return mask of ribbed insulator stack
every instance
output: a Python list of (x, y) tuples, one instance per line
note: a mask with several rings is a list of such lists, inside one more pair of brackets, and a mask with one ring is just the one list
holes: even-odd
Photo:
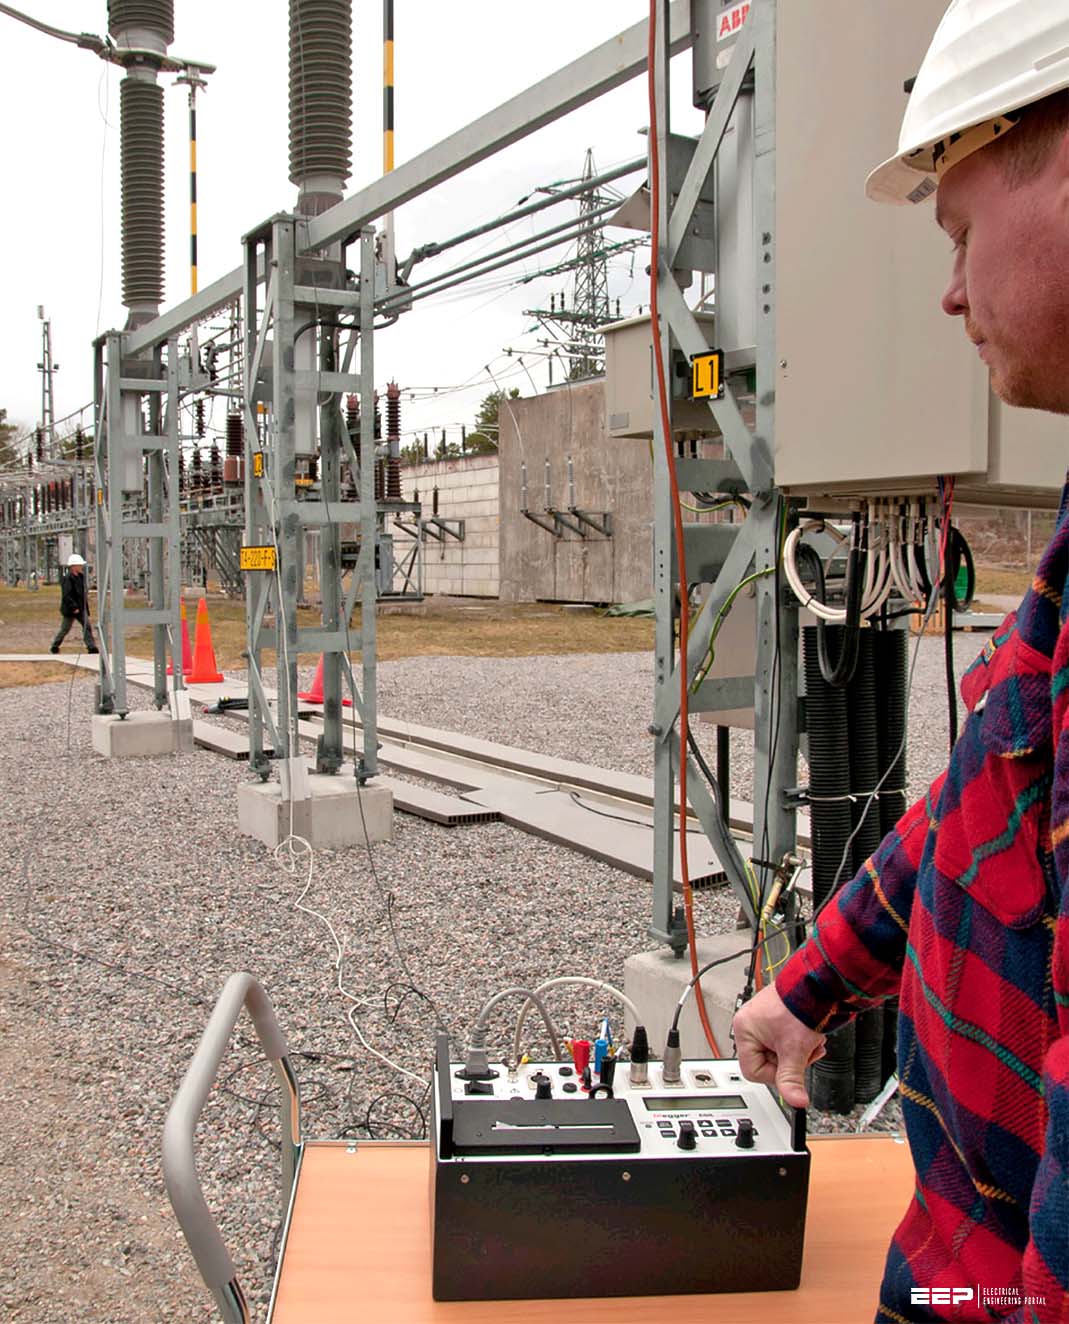
[(114, 39), (129, 31), (148, 31), (163, 39), (169, 45), (174, 39), (174, 0), (108, 0), (108, 32)]
[(375, 461), (374, 474), (374, 488), (375, 500), (380, 503), (385, 500), (386, 488), (386, 462), (380, 459)]
[(386, 409), (387, 437), (391, 443), (400, 440), (401, 422), (401, 412), (400, 389), (395, 382), (390, 382), (387, 389)]
[(86, 440), (82, 428), (77, 428), (75, 435), (75, 457), (80, 460), (84, 458), (85, 454), (85, 444)]
[(184, 452), (179, 448), (178, 460), (179, 494), (185, 494), (187, 487), (186, 470)]
[(403, 498), (401, 468), (401, 460), (391, 455), (386, 462), (387, 466), (386, 481), (386, 494), (387, 500), (400, 502)]
[(130, 310), (156, 310), (163, 300), (163, 90), (154, 82), (130, 75), (121, 84), (122, 265), (123, 301)]
[(349, 394), (346, 398), (346, 410), (345, 417), (346, 425), (351, 437), (359, 431), (360, 421), (359, 398), (356, 394)]
[(226, 418), (226, 453), (228, 457), (242, 457), (244, 448), (244, 422), (241, 413), (229, 413)]
[(201, 492), (203, 488), (203, 463), (200, 448), (193, 448), (190, 481), (190, 491), (195, 494)]
[(385, 485), (387, 501), (402, 501), (400, 450), (401, 416), (400, 389), (396, 382), (390, 382), (387, 389), (386, 408), (387, 437), (389, 448)]
[(352, 64), (352, 33), (351, 0), (290, 0), (290, 65), (289, 69), (290, 147), (290, 179), (302, 192), (301, 210), (310, 215), (325, 209), (340, 199), (351, 168)]
[(205, 422), (205, 403), (203, 399), (199, 398), (194, 403), (194, 427), (195, 435), (198, 439), (204, 437), (206, 429)]
[(242, 414), (233, 412), (226, 415), (225, 448), (226, 457), (223, 463), (222, 476), (224, 484), (237, 484), (243, 480), (244, 470), (244, 419)]
[(209, 455), (210, 473), (210, 484), (213, 489), (221, 487), (223, 480), (223, 471), (221, 454), (218, 445), (213, 442), (211, 446)]

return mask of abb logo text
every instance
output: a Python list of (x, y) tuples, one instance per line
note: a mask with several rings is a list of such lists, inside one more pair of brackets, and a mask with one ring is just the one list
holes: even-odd
[(744, 3), (738, 3), (723, 11), (718, 20), (717, 33), (717, 41), (723, 41), (736, 35), (744, 24), (750, 8), (749, 0)]

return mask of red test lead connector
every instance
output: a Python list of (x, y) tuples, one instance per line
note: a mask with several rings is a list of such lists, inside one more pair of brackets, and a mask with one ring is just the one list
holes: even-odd
[(581, 1080), (585, 1069), (589, 1066), (591, 1051), (591, 1041), (583, 1039), (572, 1040), (571, 1051), (577, 1075)]

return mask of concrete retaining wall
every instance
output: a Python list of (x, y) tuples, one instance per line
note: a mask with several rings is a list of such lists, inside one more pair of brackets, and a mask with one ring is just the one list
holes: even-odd
[[(406, 499), (420, 499), (424, 518), (431, 517), (434, 491), (438, 491), (438, 514), (443, 520), (465, 520), (465, 537), (462, 543), (447, 534), (442, 543), (427, 535), (424, 549), (425, 592), (432, 594), (496, 597), (499, 591), (499, 502), (498, 457), (494, 454), (429, 462), (405, 467), (402, 472), (402, 489)], [(400, 530), (395, 530), (398, 554), (402, 555), (408, 540)]]
[[(506, 601), (544, 600), (611, 603), (628, 602), (652, 596), (652, 464), (647, 440), (612, 440), (606, 434), (603, 381), (594, 381), (559, 387), (539, 397), (514, 400), (502, 408), (499, 416), (501, 543), (500, 597)], [(567, 460), (572, 458), (576, 506), (582, 510), (613, 515), (613, 537), (606, 539), (591, 531), (586, 538), (568, 530), (559, 538), (523, 516), (521, 509), (522, 465), (526, 465), (528, 510), (541, 514), (544, 507), (545, 461), (549, 460), (550, 504), (565, 511), (569, 504)]]

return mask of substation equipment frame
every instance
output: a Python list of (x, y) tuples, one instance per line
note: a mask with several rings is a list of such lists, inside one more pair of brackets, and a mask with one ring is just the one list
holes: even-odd
[[(299, 236), (308, 221), (284, 214), (246, 236), (244, 307), (246, 334), (245, 373), (242, 400), (246, 441), (246, 546), (269, 545), (278, 556), (275, 572), (250, 572), (245, 583), (248, 642), (250, 766), (266, 781), (271, 766), (263, 736), (270, 737), (281, 772), (284, 800), (302, 801), (297, 698), (298, 652), (320, 652), (323, 659), (323, 734), (317, 739), (316, 772), (337, 773), (344, 758), (343, 678), (362, 727), (362, 751), (358, 757), (352, 740), (356, 776), (363, 781), (377, 773), (375, 649), (377, 510), (375, 483), (373, 318), (377, 270), (373, 229), (361, 232), (359, 288), (349, 289), (339, 244), (332, 257), (308, 256)], [(303, 595), (301, 546), (308, 527), (319, 530), (322, 624), (317, 628), (298, 627), (296, 606)], [(314, 412), (319, 412), (320, 488), (318, 499), (298, 499), (295, 479), (298, 450), (315, 449)], [(359, 525), (359, 549), (349, 587), (342, 593), (341, 522)], [(272, 717), (262, 678), (262, 649), (276, 650), (278, 721)], [(341, 415), (340, 393), (360, 393), (359, 455)], [(319, 366), (298, 369), (294, 352), (299, 338), (314, 331)], [(338, 318), (351, 314), (349, 347), (340, 366), (336, 361)], [(262, 444), (256, 425), (256, 405), (261, 398), (269, 401), (269, 445)], [(342, 461), (358, 476), (358, 501), (342, 499)], [(362, 652), (362, 681), (358, 690), (348, 654), (356, 647)], [(359, 632), (349, 625), (358, 594), (362, 608)], [(348, 371), (357, 339), (360, 353), (358, 374)]]
[[(179, 353), (176, 335), (153, 345), (150, 353), (135, 357), (127, 351), (125, 333), (111, 331), (94, 342), (94, 461), (100, 670), (98, 712), (127, 714), (126, 635), (132, 628), (153, 627), (153, 698), (158, 709), (170, 705), (174, 717), (188, 717), (187, 700), (182, 696), (180, 523), (178, 479), (179, 435)], [(128, 607), (125, 596), (127, 559), (138, 552), (147, 559), (146, 607)], [(167, 664), (171, 663), (174, 679), (168, 684)]]
[[(654, 258), (661, 323), (656, 351), (667, 366), (709, 352), (708, 335), (682, 297), (681, 284), (695, 270), (716, 272), (717, 343), (726, 349), (723, 398), (709, 398), (710, 429), (723, 437), (725, 459), (677, 458), (679, 491), (748, 493), (751, 505), (742, 524), (685, 524), (686, 563), (701, 569), (689, 579), (709, 582), (709, 591), (691, 627), (687, 658), (676, 657), (677, 594), (689, 591), (680, 581), (664, 423), (654, 407), (654, 560), (655, 638), (654, 763), (655, 805), (652, 933), (681, 956), (687, 945), (686, 927), (674, 888), (675, 798), (680, 758), (688, 759), (688, 801), (717, 855), (751, 929), (759, 924), (738, 844), (729, 827), (729, 798), (706, 781), (680, 739), (681, 667), (685, 667), (690, 712), (712, 714), (754, 706), (753, 838), (756, 869), (765, 871), (795, 854), (797, 821), (785, 795), (794, 782), (798, 747), (797, 696), (798, 611), (795, 601), (780, 592), (776, 566), (784, 516), (783, 500), (773, 484), (775, 369), (775, 92), (776, 0), (755, 0), (725, 68), (715, 73), (717, 4), (696, 4), (695, 88), (701, 69), (720, 82), (698, 142), (672, 136), (669, 118), (670, 11), (664, 2), (657, 6), (654, 81), (659, 188), (650, 205), (657, 208), (660, 242)], [(755, 677), (699, 679), (713, 626), (731, 596), (757, 566)], [(733, 117), (736, 142), (730, 158), (722, 161), (714, 196), (708, 186)], [(748, 428), (737, 398), (736, 383), (754, 396), (755, 429)], [(681, 181), (668, 164), (690, 156)], [(669, 429), (673, 391), (668, 388)], [(669, 383), (680, 379), (666, 367)], [(756, 327), (755, 344), (745, 332)]]

